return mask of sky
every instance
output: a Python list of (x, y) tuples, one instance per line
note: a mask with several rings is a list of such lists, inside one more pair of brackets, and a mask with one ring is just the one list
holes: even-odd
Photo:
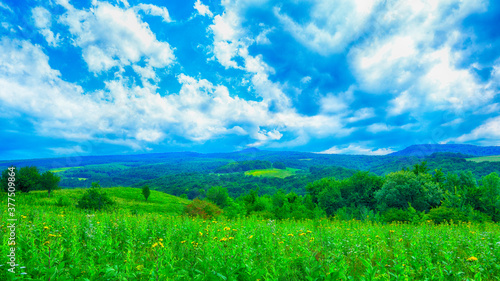
[(492, 0), (320, 0), (316, 1), (222, 0), (144, 1), (122, 0), (99, 1), (43, 0), (0, 0), (0, 159), (21, 159), (86, 155), (151, 153), (175, 151), (226, 152), (253, 147), (265, 150), (286, 150), (349, 154), (385, 155), (414, 144), (461, 143), (480, 145), (500, 145), (500, 3)]

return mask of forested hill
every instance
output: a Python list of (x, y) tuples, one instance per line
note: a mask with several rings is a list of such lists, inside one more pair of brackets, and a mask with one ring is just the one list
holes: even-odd
[(394, 156), (410, 156), (423, 157), (439, 152), (445, 152), (458, 153), (466, 155), (475, 156), (485, 156), (500, 155), (500, 146), (491, 146), (487, 147), (471, 145), (461, 144), (420, 144), (410, 146), (400, 151), (389, 154), (389, 155)]

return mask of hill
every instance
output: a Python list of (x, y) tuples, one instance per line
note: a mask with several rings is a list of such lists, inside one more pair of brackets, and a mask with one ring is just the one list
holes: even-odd
[(434, 153), (441, 152), (459, 153), (461, 154), (473, 156), (487, 156), (500, 155), (500, 146), (491, 146), (487, 147), (471, 145), (463, 144), (420, 144), (410, 146), (400, 151), (389, 154), (391, 156), (410, 156), (423, 157), (428, 156)]
[[(189, 204), (189, 200), (170, 195), (159, 191), (152, 190), (148, 201), (145, 201), (140, 189), (127, 187), (104, 188), (104, 190), (115, 203), (114, 208), (137, 213), (158, 213), (174, 215), (182, 213), (185, 206)], [(39, 206), (43, 207), (50, 206), (63, 209), (64, 207), (75, 206), (78, 200), (84, 193), (86, 189), (80, 188), (78, 189), (64, 189), (54, 191), (51, 197), (49, 198), (46, 191), (33, 191), (27, 194), (20, 193), (16, 194), (16, 201), (25, 202), (31, 206)], [(59, 198), (65, 198), (61, 203)], [(7, 197), (2, 191), (1, 195)], [(4, 197), (1, 201), (6, 201)]]

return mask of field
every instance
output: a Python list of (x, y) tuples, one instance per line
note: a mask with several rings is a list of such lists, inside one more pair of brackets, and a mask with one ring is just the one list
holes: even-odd
[[(222, 217), (209, 220), (181, 216), (182, 209), (189, 201), (153, 191), (148, 202), (144, 202), (139, 189), (125, 188), (105, 189), (118, 202), (114, 210), (94, 214), (76, 209), (72, 206), (85, 190), (59, 190), (49, 199), (44, 191), (16, 195), (17, 232), (16, 275), (6, 272), (7, 241), (6, 212), (2, 212), (2, 235), (0, 280), (11, 280), (14, 276), (19, 280), (105, 280), (334, 280), (499, 280), (500, 274), (500, 227), (496, 224), (470, 224), (436, 225), (429, 221), (418, 225), (398, 224), (382, 224), (370, 222), (329, 220), (275, 221), (247, 218), (228, 221)], [(66, 206), (57, 206), (60, 196), (68, 197)], [(6, 194), (2, 194), (2, 205), (7, 206)]]
[(500, 155), (496, 156), (487, 156), (479, 157), (469, 158), (466, 160), (471, 161), (478, 163), (481, 162), (500, 162)]
[(246, 171), (245, 174), (246, 175), (254, 176), (259, 177), (269, 177), (286, 178), (286, 177), (294, 175), (295, 173), (298, 169), (289, 168), (285, 169), (276, 169), (272, 168), (274, 169), (263, 169)]
[(67, 167), (57, 168), (49, 170), (49, 171), (53, 173), (57, 173), (66, 171), (70, 169), (77, 168), (83, 168), (80, 166), (76, 167)]

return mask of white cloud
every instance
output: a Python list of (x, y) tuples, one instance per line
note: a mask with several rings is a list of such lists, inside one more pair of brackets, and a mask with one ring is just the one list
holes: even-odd
[(463, 135), (453, 140), (457, 142), (478, 141), (488, 145), (496, 145), (496, 146), (500, 145), (500, 116), (496, 116), (487, 120), (481, 125), (474, 129), (471, 133)]
[[(76, 9), (68, 3), (61, 0), (59, 3), (67, 9), (66, 13), (60, 17), (60, 22), (68, 26), (71, 33), (75, 38), (74, 44), (82, 49), (83, 57), (87, 64), (90, 71), (97, 73), (108, 70), (115, 66), (122, 67), (143, 61), (155, 68), (162, 68), (173, 64), (175, 59), (171, 46), (166, 42), (158, 41), (148, 25), (141, 20), (134, 9), (122, 9), (103, 2), (95, 2), (91, 10), (80, 10)], [(157, 10), (149, 6), (145, 6), (146, 11), (156, 14), (162, 11), (167, 14), (167, 10)]]
[(8, 5), (1, 2), (0, 3), (0, 8), (1, 8), (10, 12), (13, 13), (13, 11)]
[(372, 124), (367, 127), (367, 131), (374, 133), (383, 132), (389, 131), (392, 130), (392, 126), (388, 126), (387, 124), (383, 123), (374, 123), (376, 124)]
[(381, 148), (376, 150), (369, 148), (364, 147), (357, 145), (351, 144), (347, 147), (343, 148), (339, 148), (338, 146), (334, 146), (327, 150), (318, 153), (327, 154), (343, 154), (364, 155), (386, 155), (391, 153), (395, 151), (389, 148)]
[(490, 100), (495, 95), (491, 83), (484, 83), (478, 80), (473, 72), (474, 63), (463, 66), (463, 58), (472, 50), (455, 48), (464, 44), (472, 35), (462, 28), (462, 20), (468, 15), (484, 11), (487, 3), (481, 0), (466, 0), (458, 2), (451, 0), (442, 0), (429, 3), (422, 1), (393, 1), (379, 7), (377, 20), (373, 25), (373, 34), (351, 48), (349, 55), (350, 63), (361, 90), (373, 93), (390, 93), (398, 95), (390, 102), (389, 115), (398, 115), (419, 107), (420, 111), (435, 110), (460, 110), (477, 107)]
[(311, 21), (303, 24), (298, 23), (289, 16), (282, 13), (279, 8), (275, 8), (274, 12), (283, 26), (297, 41), (316, 52), (322, 55), (328, 55), (336, 53), (343, 52), (350, 43), (359, 38), (367, 28), (375, 8), (380, 1), (376, 0), (343, 0), (337, 1), (321, 0), (314, 3), (310, 14)]
[(49, 11), (42, 7), (37, 7), (32, 9), (32, 17), (34, 21), (35, 26), (38, 30), (44, 37), (49, 45), (55, 47), (58, 45), (59, 37), (58, 33), (56, 37), (50, 28), (52, 23), (51, 15)]
[(348, 118), (347, 121), (353, 123), (351, 122), (355, 122), (375, 117), (375, 113), (373, 108), (361, 108), (356, 111), (353, 116)]
[(141, 4), (143, 3), (136, 5), (133, 9), (137, 11), (142, 11), (146, 13), (147, 14), (154, 16), (159, 16), (163, 18), (163, 21), (168, 23), (172, 21), (169, 14), (168, 10), (164, 7), (160, 7), (150, 4)]
[(204, 16), (213, 17), (213, 13), (212, 13), (207, 5), (202, 4), (200, 0), (197, 0), (194, 5), (194, 7), (197, 11), (199, 15)]

